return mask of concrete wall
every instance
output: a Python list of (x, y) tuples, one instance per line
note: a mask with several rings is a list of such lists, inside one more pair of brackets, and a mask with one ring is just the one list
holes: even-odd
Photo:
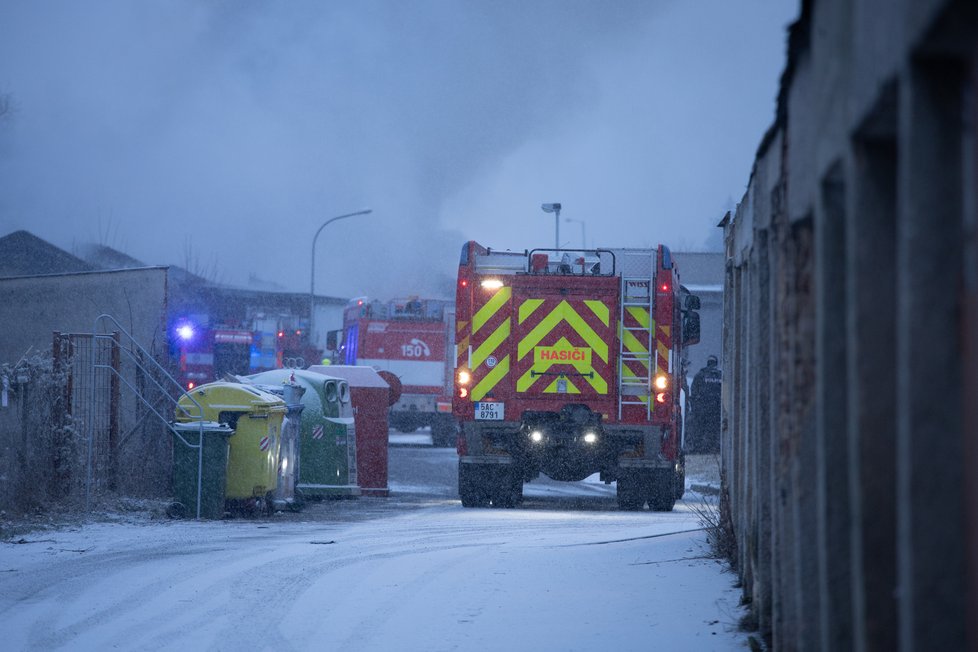
[(819, 0), (803, 2), (800, 20), (792, 29), (777, 121), (760, 148), (745, 196), (726, 226), (723, 467), (737, 546), (736, 565), (762, 634), (777, 650), (978, 650), (978, 475), (976, 351), (978, 158), (978, 4), (964, 1)]
[(0, 362), (14, 363), (31, 347), (36, 351), (51, 349), (52, 331), (92, 333), (95, 319), (102, 313), (113, 315), (148, 351), (154, 348), (165, 353), (165, 314), (167, 290), (167, 269), (154, 268), (26, 277), (0, 278), (0, 358)]
[[(156, 360), (166, 361), (167, 268), (142, 269), (0, 279), (0, 370), (10, 384), (7, 407), (0, 407), (0, 508), (17, 510), (54, 501), (80, 503), (91, 490), (94, 497), (107, 492), (159, 496), (168, 494), (172, 449), (169, 435), (148, 405), (137, 397), (136, 390), (157, 410), (169, 415), (168, 406), (156, 383), (165, 377), (155, 373), (140, 347)], [(95, 328), (104, 333), (121, 329), (133, 335), (120, 337), (116, 376), (106, 369), (92, 369), (91, 337), (76, 340), (73, 357), (63, 356), (61, 366), (52, 362), (52, 332), (92, 333)], [(109, 345), (97, 360), (107, 365), (112, 360)], [(113, 316), (119, 325), (106, 320), (95, 324), (102, 313)]]

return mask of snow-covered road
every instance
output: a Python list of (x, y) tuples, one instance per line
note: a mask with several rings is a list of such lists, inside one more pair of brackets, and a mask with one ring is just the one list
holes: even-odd
[[(558, 496), (548, 503), (548, 490), (528, 490), (527, 510), (463, 509), (456, 501), (435, 497), (405, 510), (385, 510), (386, 499), (361, 499), (328, 509), (375, 511), (369, 520), (322, 519), (314, 512), (291, 519), (98, 524), (25, 536), (26, 543), (0, 543), (0, 612), (4, 650), (204, 649), (227, 650), (745, 650), (745, 635), (736, 631), (738, 592), (732, 587), (733, 577), (707, 556), (704, 534), (694, 513), (682, 502), (672, 514), (567, 509)], [(608, 488), (599, 485), (580, 489), (590, 496)]]

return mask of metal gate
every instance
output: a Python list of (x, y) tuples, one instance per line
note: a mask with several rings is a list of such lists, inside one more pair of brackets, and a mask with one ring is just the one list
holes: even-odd
[(117, 471), (119, 412), (119, 379), (120, 375), (119, 332), (114, 332), (98, 338), (92, 333), (66, 333), (54, 332), (53, 351), (55, 368), (66, 373), (67, 380), (64, 401), (66, 415), (70, 421), (86, 437), (86, 448), (81, 461), (86, 473), (81, 478), (77, 473), (66, 479), (74, 494), (76, 488), (84, 488), (87, 501), (92, 491), (113, 490), (117, 488)]
[[(93, 497), (119, 488), (120, 452), (136, 431), (150, 421), (162, 426), (165, 440), (157, 450), (157, 457), (164, 457), (167, 470), (170, 464), (171, 438), (180, 446), (188, 446), (198, 452), (197, 518), (200, 516), (200, 481), (202, 474), (202, 450), (200, 444), (191, 444), (171, 427), (184, 389), (168, 370), (110, 315), (102, 314), (95, 321), (91, 333), (79, 334), (54, 333), (54, 363), (67, 372), (65, 404), (74, 427), (84, 436), (84, 485), (86, 509), (91, 509)], [(202, 409), (191, 396), (196, 414), (185, 414), (186, 420), (201, 421)], [(72, 478), (75, 485), (81, 480)]]

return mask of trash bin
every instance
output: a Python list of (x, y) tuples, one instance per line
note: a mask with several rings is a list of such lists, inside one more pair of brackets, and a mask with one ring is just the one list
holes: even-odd
[(300, 399), (307, 389), (296, 381), (293, 377), (288, 377), (282, 384), (254, 384), (259, 388), (283, 399), (286, 406), (286, 413), (282, 424), (277, 486), (272, 493), (272, 503), (275, 509), (281, 511), (285, 510), (298, 511), (302, 508), (303, 503), (296, 493), (295, 481), (299, 462), (299, 438), (301, 423), (301, 414), (304, 409)]
[[(208, 421), (169, 424), (174, 435), (173, 460), (173, 493), (175, 501), (167, 512), (174, 516), (187, 517), (197, 517), (198, 483), (198, 472), (202, 471), (199, 518), (221, 519), (225, 512), (225, 488), (229, 446), (229, 439), (235, 431), (225, 424)], [(203, 451), (197, 447), (203, 436)]]
[(282, 425), (286, 410), (284, 400), (252, 385), (220, 381), (199, 386), (181, 397), (177, 408), (179, 421), (191, 421), (194, 417), (228, 424), (236, 433), (230, 440), (225, 493), (225, 498), (249, 509), (254, 508), (264, 511), (268, 508), (271, 494), (277, 486)]
[(246, 377), (250, 381), (267, 387), (293, 380), (307, 389), (301, 397), (302, 408), (296, 483), (297, 492), (304, 498), (347, 497), (361, 495), (357, 481), (356, 454), (356, 439), (348, 385), (343, 379), (302, 370), (281, 369), (264, 372)]
[(388, 496), (388, 411), (391, 404), (391, 387), (372, 367), (343, 365), (314, 365), (309, 368), (310, 372), (341, 378), (348, 381), (355, 418), (357, 479), (363, 495)]

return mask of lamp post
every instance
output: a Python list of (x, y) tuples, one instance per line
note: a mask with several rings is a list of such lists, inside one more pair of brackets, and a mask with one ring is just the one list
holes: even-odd
[(334, 217), (329, 219), (320, 226), (316, 232), (312, 241), (310, 293), (310, 306), (309, 331), (310, 343), (315, 345), (314, 336), (314, 317), (315, 313), (314, 304), (315, 259), (316, 253), (316, 242), (318, 237), (325, 227), (335, 221), (362, 215), (370, 214), (373, 210), (368, 208)]
[(555, 249), (560, 249), (559, 240), (559, 218), (561, 207), (561, 203), (545, 203), (541, 205), (542, 210), (547, 213), (555, 213)]
[(573, 223), (575, 222), (581, 224), (582, 236), (582, 248), (585, 249), (587, 248), (586, 241), (585, 222), (582, 220), (578, 220), (570, 218), (565, 218), (565, 221), (569, 223)]

